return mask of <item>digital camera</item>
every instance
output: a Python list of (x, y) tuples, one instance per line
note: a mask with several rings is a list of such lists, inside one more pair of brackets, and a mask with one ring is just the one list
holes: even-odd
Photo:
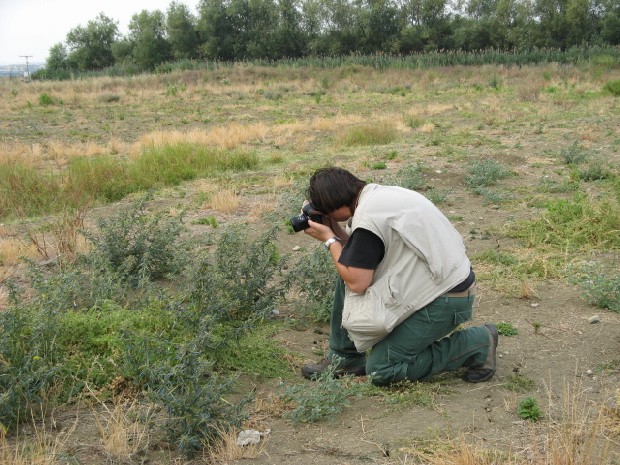
[(311, 213), (316, 208), (310, 203), (308, 203), (302, 207), (302, 212), (299, 216), (295, 216), (290, 219), (290, 222), (295, 232), (299, 232), (308, 228), (309, 226), (308, 220), (311, 220), (315, 222), (322, 222), (323, 215), (316, 213)]

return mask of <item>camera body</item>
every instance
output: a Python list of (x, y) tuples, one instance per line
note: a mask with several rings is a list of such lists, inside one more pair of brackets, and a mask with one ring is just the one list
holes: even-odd
[(310, 213), (316, 208), (310, 203), (308, 203), (302, 207), (302, 212), (299, 216), (295, 216), (290, 219), (290, 222), (295, 232), (299, 232), (308, 228), (309, 226), (308, 220), (311, 220), (315, 222), (322, 222), (323, 215), (316, 213)]

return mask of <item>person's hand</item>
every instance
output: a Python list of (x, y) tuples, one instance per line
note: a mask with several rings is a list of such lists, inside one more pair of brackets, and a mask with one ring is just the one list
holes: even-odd
[[(329, 225), (324, 224), (310, 220), (308, 221), (309, 227), (303, 231), (304, 233), (309, 235), (314, 238), (323, 242), (327, 241), (330, 238), (336, 236), (332, 229)], [(329, 218), (323, 216), (323, 219), (329, 221)]]

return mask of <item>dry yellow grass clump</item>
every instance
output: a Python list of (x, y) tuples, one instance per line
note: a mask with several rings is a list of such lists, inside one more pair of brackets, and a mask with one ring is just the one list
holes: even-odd
[(149, 133), (140, 137), (139, 142), (141, 148), (159, 148), (169, 145), (189, 144), (194, 145), (205, 145), (214, 146), (225, 149), (234, 149), (245, 143), (252, 141), (260, 141), (265, 138), (268, 132), (268, 128), (264, 123), (259, 123), (248, 125), (243, 125), (235, 123), (229, 125), (217, 127), (206, 131), (202, 130), (180, 131), (158, 131)]

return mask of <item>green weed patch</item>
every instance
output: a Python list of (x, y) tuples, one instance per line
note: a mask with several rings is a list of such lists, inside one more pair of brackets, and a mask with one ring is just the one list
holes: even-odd
[(620, 247), (620, 207), (617, 202), (606, 200), (593, 200), (583, 193), (576, 193), (572, 199), (562, 199), (547, 203), (546, 210), (538, 218), (517, 224), (511, 234), (521, 239), (529, 246), (535, 247), (543, 244), (547, 244), (562, 249), (574, 250), (591, 248), (606, 249), (616, 249)]
[(600, 264), (590, 262), (581, 267), (578, 273), (574, 275), (572, 281), (581, 287), (586, 301), (599, 308), (605, 308), (615, 312), (620, 313), (620, 273), (612, 267), (606, 267)]
[(330, 420), (337, 414), (350, 405), (349, 397), (354, 396), (361, 396), (360, 384), (350, 382), (350, 377), (344, 377), (340, 379), (333, 378), (337, 363), (331, 365), (310, 384), (306, 383), (288, 386), (282, 395), (283, 399), (291, 403), (293, 407), (285, 416), (295, 423), (310, 423), (326, 418)]
[(533, 390), (536, 386), (536, 383), (531, 379), (519, 373), (514, 373), (507, 376), (504, 388), (514, 392), (525, 392)]
[(0, 163), (0, 219), (11, 216), (26, 217), (56, 212), (68, 207), (76, 208), (96, 202), (111, 202), (119, 200), (131, 193), (177, 185), (182, 182), (227, 171), (242, 171), (258, 166), (257, 154), (240, 150), (224, 150), (186, 144), (180, 144), (147, 149), (135, 159), (116, 158), (112, 156), (80, 157), (71, 160), (65, 170), (55, 174), (36, 170), (21, 163), (12, 161)]

